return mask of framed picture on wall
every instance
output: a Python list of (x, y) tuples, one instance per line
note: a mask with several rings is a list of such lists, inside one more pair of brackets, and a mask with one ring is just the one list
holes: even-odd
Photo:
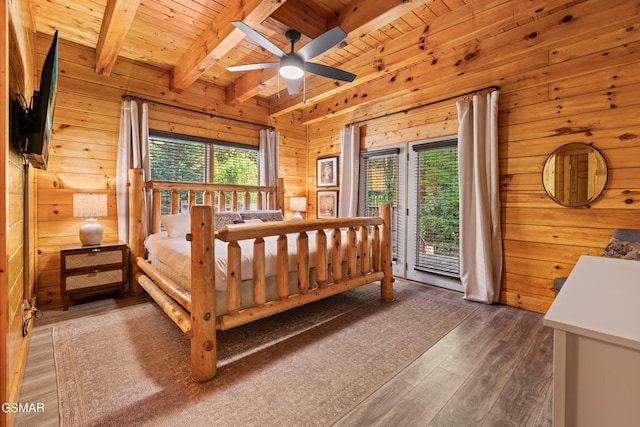
[(322, 190), (317, 192), (317, 218), (337, 218), (338, 202), (338, 190)]
[(317, 187), (333, 187), (338, 185), (338, 156), (333, 156), (335, 157), (330, 157), (317, 159)]

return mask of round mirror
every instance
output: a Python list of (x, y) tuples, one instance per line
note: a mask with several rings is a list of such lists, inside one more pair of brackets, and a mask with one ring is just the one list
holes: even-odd
[(600, 195), (604, 188), (607, 180), (607, 166), (604, 158), (598, 150), (586, 143), (571, 143), (560, 147), (551, 154), (546, 161), (543, 170), (543, 185), (547, 194), (557, 203), (569, 207), (577, 207), (584, 206), (592, 202)]

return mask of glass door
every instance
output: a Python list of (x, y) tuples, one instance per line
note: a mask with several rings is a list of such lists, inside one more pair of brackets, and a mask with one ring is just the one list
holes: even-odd
[(416, 142), (409, 145), (409, 152), (407, 212), (407, 265), (406, 278), (458, 291), (464, 291), (460, 282), (459, 263), (459, 188), (457, 136)]
[(391, 205), (392, 257), (393, 275), (400, 277), (405, 276), (405, 215), (406, 161), (405, 146), (361, 152), (360, 185), (360, 211), (362, 216), (378, 216), (380, 203), (387, 203)]

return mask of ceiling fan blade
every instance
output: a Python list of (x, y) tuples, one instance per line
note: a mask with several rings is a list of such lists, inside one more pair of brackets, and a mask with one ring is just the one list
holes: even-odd
[(278, 57), (285, 56), (283, 55), (287, 54), (261, 34), (241, 21), (232, 21), (232, 24), (242, 31), (251, 39), (263, 47), (270, 52)]
[(347, 34), (341, 27), (337, 26), (314, 39), (304, 46), (298, 52), (305, 60), (309, 60), (319, 55), (337, 44), (345, 38)]
[(287, 90), (290, 95), (292, 95), (296, 94), (300, 92), (300, 84), (302, 80), (303, 79), (285, 79), (287, 87)]
[(306, 62), (305, 65), (305, 70), (318, 75), (329, 78), (343, 81), (352, 82), (356, 77), (356, 75), (343, 70), (316, 63)]
[(266, 63), (260, 63), (241, 65), (236, 66), (232, 66), (225, 68), (229, 71), (234, 71), (232, 72), (241, 71), (248, 71), (262, 69), (277, 67), (281, 64), (278, 62), (268, 62)]

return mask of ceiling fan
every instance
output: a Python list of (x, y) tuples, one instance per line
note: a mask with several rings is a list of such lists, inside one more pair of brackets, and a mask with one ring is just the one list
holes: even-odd
[(254, 41), (281, 59), (279, 62), (268, 62), (227, 67), (227, 71), (245, 71), (279, 67), (279, 74), (285, 79), (289, 95), (300, 92), (300, 84), (305, 71), (332, 79), (351, 82), (355, 79), (356, 75), (342, 70), (317, 63), (309, 62), (309, 60), (321, 54), (335, 45), (347, 36), (346, 32), (338, 26), (322, 34), (307, 44), (296, 52), (294, 50), (294, 44), (300, 40), (301, 35), (299, 31), (291, 29), (286, 31), (285, 36), (291, 44), (291, 50), (288, 54), (282, 50), (257, 31), (240, 21), (233, 21), (232, 23)]

